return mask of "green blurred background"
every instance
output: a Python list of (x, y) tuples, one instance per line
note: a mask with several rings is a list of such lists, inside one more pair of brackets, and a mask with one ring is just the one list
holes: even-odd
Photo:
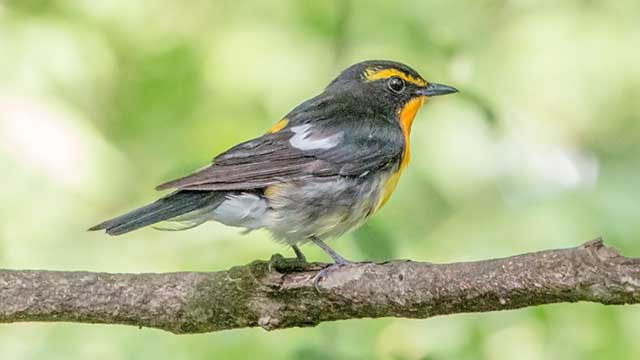
[[(216, 154), (241, 141), (261, 134), (299, 102), (318, 93), (341, 69), (359, 60), (383, 58), (406, 62), (429, 80), (458, 86), (461, 94), (431, 100), (419, 114), (412, 132), (412, 161), (390, 203), (363, 228), (332, 243), (338, 252), (351, 259), (409, 258), (437, 262), (483, 259), (543, 249), (574, 246), (600, 235), (628, 255), (640, 256), (640, 4), (637, 0), (540, 2), (532, 0), (398, 1), (174, 1), (0, 0), (0, 268), (129, 272), (210, 271), (269, 257), (273, 252), (292, 253), (260, 231), (242, 237), (237, 229), (211, 223), (186, 232), (162, 232), (146, 229), (116, 239), (84, 231), (89, 225), (154, 199), (154, 185), (205, 165)], [(640, 306), (609, 307), (593, 304), (562, 304), (498, 313), (447, 316), (426, 320), (388, 319), (341, 321), (310, 328), (267, 332), (257, 328), (178, 337), (157, 330), (120, 326), (61, 324), (17, 324), (0, 326), (0, 348), (3, 359), (214, 359), (259, 358), (319, 359), (633, 359), (640, 355)], [(307, 245), (304, 250), (313, 261), (329, 260), (317, 249)]]

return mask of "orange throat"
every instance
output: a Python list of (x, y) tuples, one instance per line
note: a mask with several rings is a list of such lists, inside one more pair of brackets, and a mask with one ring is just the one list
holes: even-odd
[(421, 108), (425, 101), (425, 96), (420, 96), (422, 97), (415, 98), (409, 101), (402, 109), (399, 114), (399, 118), (404, 136), (405, 142), (405, 146), (402, 163), (401, 163), (399, 171), (400, 172), (407, 166), (410, 158), (410, 134), (413, 122), (418, 111)]
[(384, 206), (390, 198), (398, 183), (402, 172), (409, 162), (410, 158), (410, 133), (413, 122), (418, 111), (424, 103), (426, 97), (422, 96), (411, 100), (403, 107), (399, 114), (399, 119), (404, 136), (405, 144), (402, 161), (397, 171), (393, 174), (391, 176), (384, 186), (383, 193), (378, 209)]

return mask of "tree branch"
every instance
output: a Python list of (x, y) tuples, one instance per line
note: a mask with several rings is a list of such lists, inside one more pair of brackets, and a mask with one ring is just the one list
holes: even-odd
[(445, 314), (513, 309), (550, 303), (588, 301), (606, 304), (627, 304), (640, 302), (640, 259), (625, 258), (598, 239), (575, 248), (544, 251), (500, 259), (447, 264), (436, 264), (408, 261), (393, 261), (379, 264), (361, 263), (337, 269), (321, 280), (319, 292), (313, 286), (313, 277), (325, 264), (300, 264), (275, 254), (269, 262), (257, 261), (225, 271), (208, 273), (122, 274), (20, 270), (0, 270), (0, 323), (32, 321), (58, 321), (112, 324), (123, 324), (156, 328), (178, 333), (198, 333), (237, 328), (260, 326), (268, 330), (298, 326), (313, 326), (321, 322), (344, 319), (390, 317), (426, 318)]

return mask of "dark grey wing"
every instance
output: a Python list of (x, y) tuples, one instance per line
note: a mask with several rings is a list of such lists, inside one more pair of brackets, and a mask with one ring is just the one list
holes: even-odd
[(313, 152), (313, 157), (325, 163), (331, 164), (329, 168), (324, 169), (318, 168), (313, 172), (314, 176), (330, 176), (334, 175), (349, 176), (360, 176), (370, 171), (382, 169), (399, 164), (404, 153), (405, 141), (402, 131), (399, 126), (382, 119), (377, 121), (373, 120), (351, 119), (352, 120), (341, 125), (345, 134), (350, 134), (338, 146)]
[(177, 188), (183, 190), (243, 190), (264, 188), (274, 184), (311, 177), (350, 176), (359, 176), (372, 170), (387, 167), (398, 163), (404, 151), (404, 138), (399, 127), (382, 119), (371, 120), (344, 117), (337, 119), (325, 120), (314, 123), (294, 124), (276, 133), (265, 135), (238, 145), (215, 158), (211, 166), (187, 176), (158, 186), (158, 189)]

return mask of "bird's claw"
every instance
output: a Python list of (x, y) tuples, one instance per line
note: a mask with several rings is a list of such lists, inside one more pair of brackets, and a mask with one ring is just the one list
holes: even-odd
[(343, 261), (334, 263), (322, 269), (316, 274), (312, 280), (316, 291), (320, 292), (319, 284), (322, 279), (326, 277), (327, 277), (328, 273), (329, 273), (340, 268), (344, 266), (348, 266), (352, 264), (351, 262), (345, 260)]

